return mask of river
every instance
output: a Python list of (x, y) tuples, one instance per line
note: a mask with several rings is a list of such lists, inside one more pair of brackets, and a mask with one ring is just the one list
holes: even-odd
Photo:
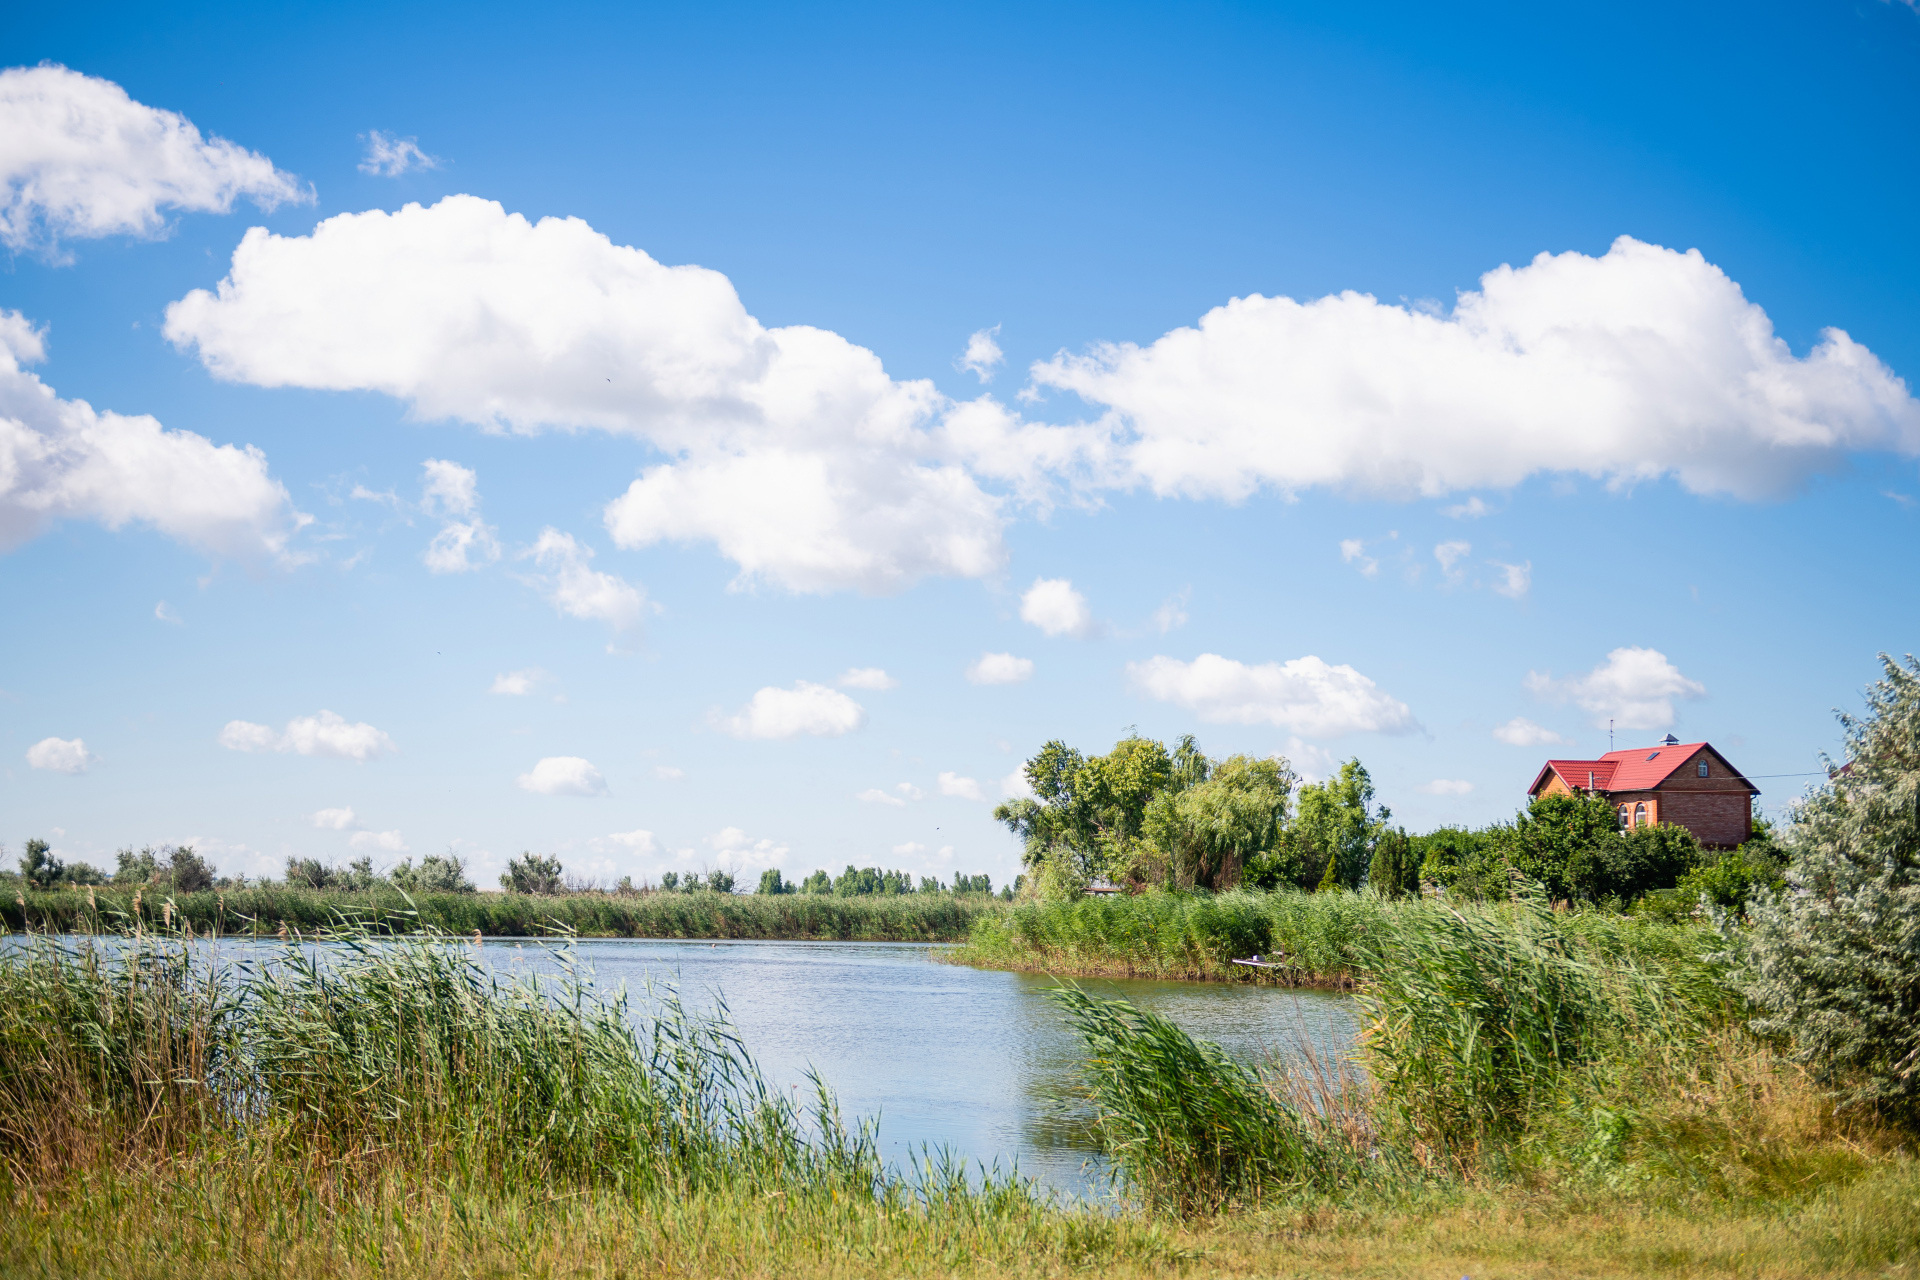
[[(1071, 1194), (1097, 1194), (1105, 1185), (1103, 1166), (1087, 1137), (1085, 1107), (1075, 1099), (1082, 1045), (1044, 992), (1055, 983), (1044, 976), (977, 969), (939, 962), (940, 947), (890, 943), (730, 942), (582, 939), (578, 951), (604, 987), (625, 982), (638, 998), (648, 981), (676, 985), (689, 1011), (709, 1011), (722, 998), (746, 1046), (770, 1080), (783, 1088), (801, 1085), (810, 1066), (833, 1088), (847, 1117), (877, 1116), (884, 1157), (902, 1163), (922, 1148), (944, 1147), (972, 1163), (999, 1164)], [(1124, 998), (1165, 1015), (1196, 1037), (1216, 1041), (1237, 1058), (1256, 1064), (1270, 1054), (1295, 1056), (1303, 1043), (1325, 1056), (1347, 1053), (1356, 1031), (1352, 1000), (1339, 994), (1242, 985), (1087, 979), (1080, 984), (1095, 995)], [(539, 943), (488, 939), (484, 958), (504, 970), (549, 968), (552, 963)]]

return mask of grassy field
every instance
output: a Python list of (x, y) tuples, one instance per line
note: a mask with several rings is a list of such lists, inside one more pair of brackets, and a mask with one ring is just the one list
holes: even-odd
[(566, 932), (585, 937), (903, 941), (948, 942), (964, 939), (977, 918), (1006, 908), (983, 895), (921, 894), (892, 896), (740, 895), (709, 892), (543, 896), (497, 893), (403, 895), (392, 889), (350, 892), (275, 887), (179, 894), (100, 887), (18, 892), (0, 904), (0, 920), (8, 931), (81, 932), (129, 926), (136, 918), (148, 927), (165, 926), (170, 902), (172, 923), (190, 925), (196, 932), (275, 933), (282, 927), (309, 934), (349, 919), (385, 929), (431, 928), (450, 934), (524, 937)]
[(497, 979), (457, 939), (342, 935), (324, 962), (296, 945), (212, 972), (203, 952), (153, 934), (103, 947), (31, 937), (0, 955), (0, 1274), (60, 1276), (1069, 1276), (1914, 1276), (1920, 1255), (1920, 1181), (1911, 1138), (1864, 1115), (1840, 1116), (1801, 1072), (1745, 1032), (1696, 948), (1608, 923), (1518, 906), (1453, 913), (1412, 905), (1373, 916), (1348, 955), (1363, 982), (1365, 1071), (1239, 1067), (1150, 1013), (1062, 988), (1056, 998), (1087, 1044), (1086, 1086), (1120, 1175), (1115, 1206), (1063, 1206), (1012, 1180), (966, 1180), (946, 1166), (882, 1169), (868, 1129), (839, 1115), (825, 1086), (803, 1104), (767, 1088), (737, 1041), (671, 1007), (641, 1026), (582, 973), (541, 984)]

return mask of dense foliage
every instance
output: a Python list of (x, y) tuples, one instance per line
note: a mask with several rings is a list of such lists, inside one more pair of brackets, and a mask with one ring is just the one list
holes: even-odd
[(1786, 841), (1793, 854), (1784, 892), (1761, 891), (1751, 906), (1751, 931), (1727, 928), (1738, 987), (1761, 1012), (1754, 1028), (1783, 1038), (1852, 1104), (1875, 1107), (1912, 1121), (1920, 1120), (1920, 666), (1910, 654), (1904, 665), (1883, 654), (1884, 677), (1870, 688), (1864, 717), (1841, 716), (1846, 733), (1845, 761), (1832, 766), (1831, 780), (1796, 807)]

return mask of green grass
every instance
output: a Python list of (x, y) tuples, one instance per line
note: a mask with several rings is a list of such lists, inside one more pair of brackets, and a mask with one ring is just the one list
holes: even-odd
[(282, 926), (305, 934), (327, 929), (344, 917), (387, 930), (423, 928), (464, 936), (542, 936), (565, 931), (584, 937), (952, 942), (965, 938), (976, 919), (1006, 908), (989, 898), (946, 894), (844, 897), (821, 895), (741, 895), (712, 893), (581, 894), (549, 897), (500, 893), (403, 895), (391, 889), (355, 893), (278, 886), (181, 894), (149, 888), (137, 891), (115, 888), (16, 892), (0, 902), (0, 920), (10, 932), (78, 933), (128, 925), (137, 918), (149, 927), (164, 924), (167, 903), (173, 903), (173, 921), (203, 933), (275, 933)]
[[(1253, 982), (1274, 981), (1275, 974), (1230, 963), (1256, 954), (1281, 958), (1292, 967), (1279, 980), (1296, 985), (1352, 988), (1373, 961), (1373, 941), (1396, 929), (1400, 922), (1450, 914), (1450, 908), (1428, 899), (1383, 899), (1369, 893), (1310, 894), (1287, 890), (1274, 892), (1235, 891), (1217, 895), (1151, 891), (1135, 896), (1091, 896), (1056, 902), (1028, 901), (976, 918), (964, 946), (952, 957), (956, 962), (1061, 975)], [(1711, 930), (1592, 912), (1569, 917), (1584, 946), (1596, 954), (1642, 956), (1652, 961), (1690, 962), (1715, 945)], [(1512, 907), (1467, 904), (1461, 910), (1476, 915), (1511, 913)]]
[(1128, 1199), (1106, 1210), (1055, 1204), (1010, 1178), (964, 1178), (937, 1159), (909, 1171), (881, 1167), (869, 1128), (839, 1116), (824, 1086), (803, 1106), (769, 1089), (724, 1026), (689, 1018), (667, 998), (643, 1021), (576, 969), (542, 982), (498, 979), (463, 941), (423, 932), (387, 939), (349, 928), (324, 955), (291, 940), (218, 967), (178, 936), (18, 941), (0, 955), (0, 1274), (103, 1277), (978, 1276), (1914, 1276), (1920, 1253), (1920, 1180), (1908, 1136), (1837, 1116), (1804, 1074), (1740, 1031), (1691, 939), (1524, 907), (1453, 914), (1428, 904), (1390, 904), (1345, 953), (1367, 980), (1366, 1072), (1248, 1070), (1151, 1014), (1069, 991), (1059, 997), (1088, 1044), (1087, 1083)]

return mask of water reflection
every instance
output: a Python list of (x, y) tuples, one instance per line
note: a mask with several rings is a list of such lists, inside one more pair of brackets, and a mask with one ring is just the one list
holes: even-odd
[[(746, 1045), (771, 1080), (783, 1088), (803, 1088), (809, 1065), (834, 1089), (847, 1116), (879, 1115), (882, 1147), (889, 1160), (903, 1161), (923, 1146), (945, 1146), (972, 1162), (1010, 1164), (1058, 1189), (1085, 1194), (1104, 1182), (1076, 1087), (1082, 1047), (1044, 991), (1054, 984), (1044, 976), (979, 970), (937, 961), (939, 949), (917, 944), (582, 940), (578, 951), (605, 985), (671, 981), (693, 1011), (723, 998)], [(1257, 1062), (1271, 1052), (1293, 1057), (1304, 1042), (1325, 1056), (1347, 1053), (1356, 1032), (1351, 1000), (1342, 995), (1237, 985), (1104, 980), (1081, 983), (1089, 992), (1155, 1009), (1200, 1038), (1214, 1040), (1242, 1061)], [(548, 969), (553, 963), (538, 944), (490, 940), (482, 954), (506, 968)]]

